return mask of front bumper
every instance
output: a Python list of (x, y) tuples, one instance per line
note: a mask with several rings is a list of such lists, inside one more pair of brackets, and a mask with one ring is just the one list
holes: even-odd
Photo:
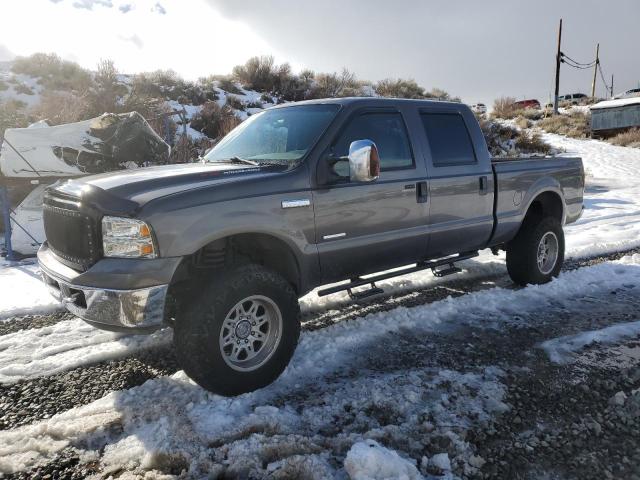
[(165, 325), (164, 316), (168, 284), (155, 285), (143, 288), (129, 289), (116, 289), (79, 285), (71, 282), (65, 276), (68, 272), (69, 268), (57, 261), (46, 248), (38, 252), (39, 263), (44, 281), (53, 296), (63, 303), (67, 310), (89, 323), (99, 328), (116, 331), (125, 331), (135, 333), (147, 333), (155, 330)]

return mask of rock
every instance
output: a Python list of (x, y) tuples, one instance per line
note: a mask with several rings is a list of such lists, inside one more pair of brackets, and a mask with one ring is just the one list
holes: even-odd
[(429, 470), (432, 471), (434, 470), (442, 472), (451, 472), (451, 463), (449, 457), (447, 453), (440, 453), (431, 457), (429, 461)]
[(468, 460), (468, 464), (473, 467), (477, 469), (480, 469), (486, 462), (483, 457), (482, 457), (478, 455), (472, 455)]
[(624, 405), (627, 398), (626, 394), (622, 391), (618, 391), (614, 396), (609, 399), (609, 405), (616, 406), (622, 406)]

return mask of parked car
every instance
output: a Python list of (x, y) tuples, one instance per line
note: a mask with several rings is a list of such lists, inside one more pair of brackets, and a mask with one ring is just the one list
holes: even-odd
[(613, 97), (613, 99), (616, 99), (631, 98), (640, 96), (640, 88), (635, 88), (626, 91)]
[(540, 109), (541, 106), (539, 101), (535, 99), (530, 99), (526, 100), (517, 101), (513, 104), (515, 105), (519, 108), (524, 109)]
[(589, 98), (586, 94), (580, 93), (574, 93), (572, 94), (562, 95), (558, 97), (558, 101), (561, 102), (569, 102), (573, 104), (573, 105), (577, 105), (583, 102), (587, 99)]
[(162, 166), (90, 176), (49, 186), (44, 198), (44, 222), (47, 239), (37, 254), (45, 282), (69, 311), (100, 328), (143, 334), (166, 325), (173, 326), (176, 354), (184, 371), (205, 389), (224, 395), (236, 395), (266, 386), (279, 376), (293, 355), (301, 329), (298, 298), (320, 286), (342, 282), (316, 291), (319, 296), (346, 291), (355, 299), (382, 292), (375, 282), (429, 268), (437, 277), (461, 272), (455, 263), (476, 256), (481, 249), (506, 250), (506, 267), (513, 281), (520, 285), (546, 283), (559, 274), (564, 257), (563, 225), (576, 221), (581, 215), (585, 173), (580, 158), (491, 159), (480, 127), (470, 108), (460, 103), (372, 98), (347, 98), (310, 101), (274, 107), (252, 116), (219, 142), (200, 163)]
[(483, 115), (487, 113), (487, 108), (485, 104), (481, 103), (478, 103), (471, 106), (472, 111), (477, 114)]

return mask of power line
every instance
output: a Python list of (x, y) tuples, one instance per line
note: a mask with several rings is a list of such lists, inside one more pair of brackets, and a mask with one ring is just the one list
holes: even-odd
[(611, 90), (612, 88), (607, 82), (605, 79), (605, 76), (602, 69), (601, 64), (602, 63), (598, 62), (598, 69), (602, 80), (607, 90)]
[(570, 67), (582, 70), (588, 69), (592, 68), (595, 64), (595, 62), (592, 64), (584, 66), (581, 66), (575, 65), (566, 61), (567, 60), (562, 59), (561, 62)]
[(561, 55), (562, 57), (567, 59), (574, 64), (580, 66), (589, 67), (593, 66), (596, 62), (595, 60), (591, 62), (587, 63), (584, 63), (576, 61), (567, 55), (562, 52), (561, 51)]

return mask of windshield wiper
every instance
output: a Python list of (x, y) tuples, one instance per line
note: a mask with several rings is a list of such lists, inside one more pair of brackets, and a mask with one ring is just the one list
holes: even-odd
[(260, 166), (260, 163), (252, 160), (242, 158), (237, 156), (234, 156), (224, 160), (218, 160), (219, 162), (226, 163), (235, 163), (246, 164), (254, 166)]

